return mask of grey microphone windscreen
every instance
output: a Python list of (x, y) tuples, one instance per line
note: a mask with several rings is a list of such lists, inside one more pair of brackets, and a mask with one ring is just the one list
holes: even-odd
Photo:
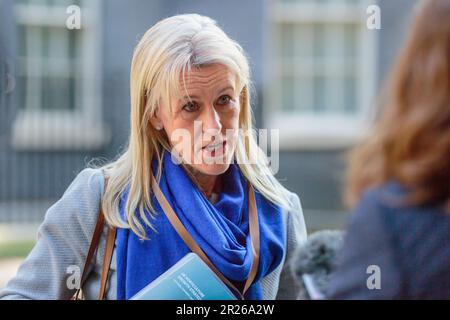
[(344, 237), (344, 232), (336, 230), (323, 230), (310, 235), (307, 240), (297, 251), (295, 257), (292, 262), (292, 267), (297, 280), (302, 284), (306, 292), (299, 293), (300, 298), (306, 298), (315, 299), (320, 298), (325, 295), (330, 280), (330, 276), (336, 265), (339, 252), (343, 245)]

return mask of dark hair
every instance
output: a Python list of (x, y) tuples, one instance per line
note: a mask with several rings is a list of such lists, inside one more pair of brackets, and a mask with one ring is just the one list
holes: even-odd
[(410, 34), (396, 61), (382, 96), (382, 113), (370, 137), (351, 153), (346, 196), (347, 204), (352, 205), (359, 200), (363, 192), (368, 188), (377, 186), (391, 179), (398, 181), (409, 190), (406, 202), (413, 205), (430, 204), (444, 204), (445, 208), (450, 212), (450, 4), (450, 0), (428, 0), (420, 3), (417, 14), (412, 25)]

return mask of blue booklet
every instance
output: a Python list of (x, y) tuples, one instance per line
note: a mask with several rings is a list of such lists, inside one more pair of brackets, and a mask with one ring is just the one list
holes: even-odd
[(192, 252), (190, 252), (165, 272), (133, 296), (130, 300), (237, 300), (235, 296), (231, 291), (198, 255)]

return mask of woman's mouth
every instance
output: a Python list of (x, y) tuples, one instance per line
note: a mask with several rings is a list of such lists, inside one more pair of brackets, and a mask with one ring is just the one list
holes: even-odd
[(224, 140), (220, 142), (214, 142), (202, 148), (202, 151), (203, 155), (209, 158), (221, 157), (221, 156), (225, 155), (226, 147), (227, 147), (226, 140)]

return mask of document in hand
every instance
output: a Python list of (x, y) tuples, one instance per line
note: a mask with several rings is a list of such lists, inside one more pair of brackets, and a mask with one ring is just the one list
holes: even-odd
[(190, 252), (165, 272), (132, 297), (131, 300), (237, 300), (232, 292), (197, 254)]

